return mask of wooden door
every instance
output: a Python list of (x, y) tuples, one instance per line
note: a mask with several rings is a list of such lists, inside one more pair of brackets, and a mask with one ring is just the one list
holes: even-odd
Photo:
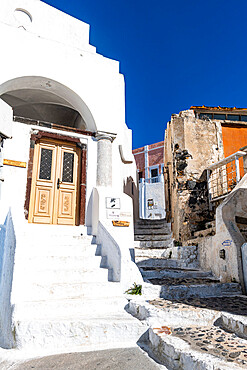
[(29, 222), (34, 223), (52, 224), (75, 225), (76, 221), (78, 177), (78, 159), (79, 153), (76, 145), (71, 145), (66, 143), (43, 140), (35, 145), (33, 172), (29, 216)]

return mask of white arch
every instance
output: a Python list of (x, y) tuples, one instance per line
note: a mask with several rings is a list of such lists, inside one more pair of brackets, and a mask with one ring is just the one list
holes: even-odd
[(63, 105), (71, 107), (79, 113), (83, 119), (86, 125), (86, 130), (93, 132), (97, 131), (95, 122), (90, 110), (83, 100), (72, 90), (66, 86), (54, 80), (50, 79), (46, 77), (36, 76), (23, 76), (7, 81), (0, 85), (0, 96), (6, 93), (9, 93), (18, 90), (32, 89), (49, 92), (53, 94), (63, 100)]

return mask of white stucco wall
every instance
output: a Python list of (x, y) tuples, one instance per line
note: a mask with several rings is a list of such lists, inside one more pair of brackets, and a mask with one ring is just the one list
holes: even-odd
[(0, 100), (0, 136), (7, 137), (5, 138), (10, 138), (12, 134), (12, 108), (7, 104), (4, 101)]
[[(101, 131), (118, 134), (112, 145), (112, 154), (113, 188), (122, 191), (124, 182), (131, 177), (135, 181), (135, 163), (123, 163), (120, 156), (119, 145), (132, 157), (131, 148), (131, 132), (125, 124), (125, 105), (124, 78), (119, 72), (119, 63), (104, 57), (96, 53), (96, 49), (89, 44), (89, 26), (37, 0), (23, 0), (20, 5), (18, 0), (9, 1), (3, 0), (0, 5), (0, 32), (5, 35), (1, 44), (0, 95), (18, 89), (34, 89), (51, 92), (64, 99), (71, 106), (81, 114), (85, 121), (88, 129), (94, 132)], [(28, 162), (29, 144), (29, 129), (16, 123), (14, 137), (12, 143), (6, 144), (6, 158)], [(87, 137), (88, 147), (87, 201), (90, 197), (92, 188), (95, 187), (97, 144), (93, 139)], [(15, 208), (22, 209), (26, 175), (26, 170), (19, 168), (5, 168), (5, 174), (8, 178), (17, 173), (21, 180), (19, 193), (11, 201), (16, 197)], [(30, 15), (32, 21), (28, 22), (26, 13), (23, 18), (16, 9), (22, 9)], [(6, 178), (5, 188), (11, 185)], [(23, 141), (18, 140), (19, 135), (23, 136)], [(21, 26), (23, 21), (25, 30)]]
[[(13, 138), (4, 141), (4, 159), (14, 160), (26, 163), (26, 168), (4, 165), (3, 172), (4, 181), (2, 187), (2, 195), (0, 201), (0, 227), (2, 238), (0, 245), (1, 287), (2, 294), (0, 301), (0, 326), (6, 321), (6, 335), (0, 338), (0, 345), (12, 346), (9, 340), (11, 336), (11, 310), (16, 302), (24, 302), (21, 277), (28, 255), (23, 252), (23, 240), (30, 234), (37, 238), (35, 231), (30, 231), (30, 227), (24, 213), (30, 144), (30, 136), (33, 130), (47, 131), (80, 138), (81, 142), (87, 145), (87, 166), (86, 223), (89, 232), (94, 225), (99, 242), (104, 244), (103, 251), (111, 267), (117, 272), (117, 266), (120, 266), (121, 273), (120, 280), (127, 289), (134, 281), (141, 282), (142, 278), (136, 265), (131, 261), (130, 252), (134, 245), (133, 230), (133, 214), (132, 199), (124, 193), (124, 187), (129, 179), (136, 181), (136, 169), (131, 146), (132, 133), (125, 124), (125, 95), (124, 78), (119, 72), (119, 63), (97, 54), (96, 49), (89, 44), (89, 26), (37, 0), (0, 0), (0, 33), (5, 36), (1, 38), (0, 99), (3, 94), (13, 100), (18, 89), (27, 100), (32, 102), (34, 90), (37, 104), (40, 95), (57, 97), (57, 101), (66, 107), (72, 108), (81, 115), (88, 131), (92, 132), (93, 136), (88, 136), (78, 132), (65, 131), (17, 122), (12, 120), (12, 110), (0, 101), (0, 127)], [(99, 144), (94, 136), (99, 132), (110, 134), (115, 139), (110, 144), (112, 151), (112, 185), (104, 189), (97, 188), (96, 180), (97, 168), (97, 152)], [(105, 203), (105, 197), (120, 197), (122, 204), (122, 219), (130, 219), (130, 225), (126, 230), (113, 227), (111, 219), (107, 218)], [(99, 202), (94, 202), (93, 192), (96, 188), (99, 195)], [(95, 221), (102, 224), (101, 235), (97, 235), (98, 226)], [(109, 248), (109, 240), (113, 249)], [(106, 156), (105, 161), (110, 160)]]

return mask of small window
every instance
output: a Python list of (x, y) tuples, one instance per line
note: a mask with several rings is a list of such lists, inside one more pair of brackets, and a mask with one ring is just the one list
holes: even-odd
[(214, 114), (214, 119), (219, 120), (226, 120), (226, 114)]
[(247, 115), (242, 115), (241, 117), (241, 121), (247, 122)]
[(228, 113), (227, 118), (228, 120), (235, 121), (240, 121), (240, 116), (239, 115), (229, 114)]
[(140, 179), (144, 178), (143, 177), (143, 172), (141, 171), (138, 172), (139, 180), (140, 182)]
[(200, 113), (199, 116), (200, 119), (205, 119), (210, 118), (208, 119), (213, 119), (213, 114), (209, 113)]
[(158, 168), (153, 168), (155, 169), (151, 169), (151, 177), (153, 178), (154, 177), (158, 177)]
[(158, 168), (152, 168), (154, 169), (150, 169), (151, 179), (151, 183), (159, 182), (158, 172)]

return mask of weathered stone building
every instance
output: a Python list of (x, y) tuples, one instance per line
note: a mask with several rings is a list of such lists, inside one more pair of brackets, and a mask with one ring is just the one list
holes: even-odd
[(165, 182), (167, 218), (172, 224), (172, 230), (175, 243), (184, 245), (193, 244), (198, 246), (198, 256), (201, 267), (212, 272), (224, 282), (236, 281), (241, 283), (243, 291), (245, 290), (243, 271), (245, 269), (241, 249), (246, 239), (247, 210), (246, 205), (246, 180), (247, 109), (212, 107), (192, 107), (188, 110), (172, 115), (171, 120), (168, 124), (165, 136)]
[[(200, 230), (205, 228), (205, 224), (213, 219), (214, 215), (208, 201), (207, 168), (213, 164), (236, 152), (247, 144), (247, 109), (230, 108), (192, 107), (188, 110), (172, 115), (171, 120), (168, 124), (165, 135), (165, 181), (166, 203), (167, 219), (172, 222), (172, 226), (174, 237), (177, 241), (185, 241), (191, 239), (196, 231)], [(240, 170), (242, 176), (243, 174), (243, 160), (240, 158)]]

